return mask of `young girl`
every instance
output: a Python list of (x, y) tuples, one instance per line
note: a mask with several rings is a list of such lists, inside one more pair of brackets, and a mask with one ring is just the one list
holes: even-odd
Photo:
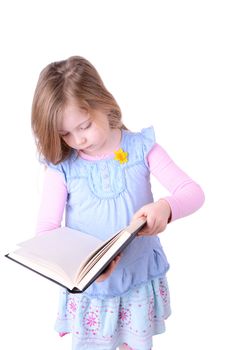
[[(205, 198), (201, 188), (178, 167), (160, 145), (156, 144), (153, 127), (148, 127), (136, 133), (127, 130), (122, 121), (120, 108), (114, 98), (106, 88), (96, 70), (86, 59), (76, 56), (59, 62), (51, 63), (41, 72), (34, 96), (32, 110), (32, 127), (39, 152), (42, 156), (47, 168), (44, 180), (44, 187), (36, 232), (40, 233), (60, 226), (65, 212), (65, 225), (105, 240), (112, 234), (128, 225), (132, 219), (146, 216), (147, 225), (121, 255), (116, 258), (102, 275), (83, 294), (70, 294), (67, 290), (61, 289), (59, 310), (55, 329), (62, 335), (69, 333), (73, 334), (72, 350), (115, 350), (118, 346), (122, 349), (149, 350), (152, 346), (152, 336), (165, 331), (165, 320), (170, 314), (170, 302), (166, 276), (169, 266), (157, 234), (165, 230), (168, 223), (192, 213), (201, 207)], [(150, 174), (154, 175), (167, 189), (170, 195), (155, 202), (151, 191)], [(81, 247), (76, 247), (76, 254)]]

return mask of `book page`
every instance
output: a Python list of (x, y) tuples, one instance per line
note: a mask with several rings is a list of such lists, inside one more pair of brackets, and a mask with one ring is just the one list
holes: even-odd
[(17, 251), (17, 255), (13, 252), (9, 254), (10, 258), (34, 271), (35, 271), (47, 277), (52, 280), (53, 280), (70, 289), (70, 290), (74, 288), (75, 286), (72, 281), (60, 267), (54, 264), (48, 266), (47, 268), (46, 262), (41, 259), (34, 259), (34, 257), (27, 253), (23, 251)]
[(87, 285), (96, 274), (99, 270), (100, 271), (109, 260), (116, 255), (116, 254), (125, 242), (129, 241), (128, 240), (131, 236), (130, 232), (126, 231), (124, 231), (122, 235), (119, 236), (119, 237), (110, 248), (101, 255), (99, 260), (97, 260), (95, 264), (90, 266), (90, 268), (86, 270), (88, 271), (82, 279), (77, 281), (77, 286), (81, 291)]
[(134, 221), (133, 221), (124, 229), (119, 232), (113, 237), (109, 240), (108, 244), (103, 246), (103, 248), (96, 253), (90, 260), (82, 270), (76, 281), (77, 288), (81, 290), (85, 288), (96, 278), (102, 273), (105, 267), (108, 266), (108, 262), (111, 262), (115, 257), (118, 254), (134, 239), (137, 234), (146, 223), (146, 218), (140, 218)]
[[(30, 254), (30, 258), (33, 257), (34, 261), (38, 261), (38, 265), (42, 262), (43, 266), (50, 267), (53, 271), (55, 265), (59, 267), (59, 271), (64, 271), (70, 280), (74, 281), (75, 276), (78, 269), (82, 262), (92, 251), (101, 246), (102, 241), (92, 236), (79, 231), (70, 229), (65, 227), (59, 229), (48, 231), (41, 235), (24, 242), (20, 243), (21, 250), (18, 251), (20, 252), (24, 251)], [(17, 251), (13, 252), (17, 254)]]
[(133, 221), (124, 229), (119, 231), (106, 241), (97, 249), (92, 252), (82, 263), (79, 268), (79, 269), (76, 273), (75, 281), (77, 280), (79, 281), (91, 268), (100, 258), (104, 253), (105, 252), (110, 249), (110, 248), (114, 243), (122, 235), (126, 232), (125, 234), (126, 236), (127, 232), (131, 235), (136, 235), (139, 230), (144, 226), (146, 222), (146, 218), (140, 218)]
[(73, 280), (80, 280), (91, 267), (92, 266), (96, 263), (95, 262), (99, 260), (100, 258), (114, 243), (123, 233), (123, 231), (119, 231), (117, 234), (108, 240), (104, 242), (104, 244), (99, 248), (95, 250), (90, 254), (89, 255), (86, 260), (83, 261), (79, 269), (76, 273), (75, 279)]

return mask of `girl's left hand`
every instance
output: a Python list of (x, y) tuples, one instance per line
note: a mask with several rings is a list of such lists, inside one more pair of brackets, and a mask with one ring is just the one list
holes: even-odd
[(114, 259), (109, 265), (96, 280), (96, 282), (102, 282), (108, 278), (115, 269), (121, 258), (121, 254), (120, 254), (118, 255), (114, 258)]
[(139, 235), (155, 235), (159, 233), (164, 231), (171, 217), (171, 210), (170, 206), (166, 200), (162, 199), (154, 203), (151, 203), (144, 206), (135, 213), (133, 217), (133, 220), (143, 217), (146, 217), (147, 221), (147, 223), (144, 227), (138, 234)]

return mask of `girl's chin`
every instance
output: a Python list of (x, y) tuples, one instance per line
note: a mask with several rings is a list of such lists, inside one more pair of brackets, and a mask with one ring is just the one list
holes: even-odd
[(90, 146), (89, 146), (85, 148), (82, 150), (81, 151), (85, 153), (90, 153), (94, 151), (95, 151), (95, 147), (92, 145)]

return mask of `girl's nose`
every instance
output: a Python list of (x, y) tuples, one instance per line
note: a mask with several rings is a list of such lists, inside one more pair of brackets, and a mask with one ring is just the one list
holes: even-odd
[(82, 145), (86, 142), (86, 138), (84, 137), (82, 137), (78, 138), (80, 137), (75, 137), (75, 142), (77, 146), (81, 146)]

